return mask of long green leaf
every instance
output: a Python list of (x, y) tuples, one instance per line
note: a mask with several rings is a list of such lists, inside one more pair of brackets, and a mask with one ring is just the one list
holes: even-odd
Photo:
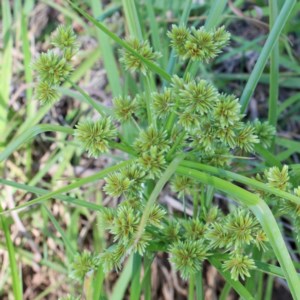
[(118, 170), (125, 167), (131, 163), (132, 163), (132, 160), (128, 160), (111, 167), (109, 167), (93, 175), (80, 179), (79, 179), (75, 182), (65, 186), (52, 192), (50, 192), (32, 200), (21, 205), (15, 207), (15, 208), (1, 212), (0, 215), (6, 213), (20, 209), (28, 207), (32, 205), (40, 203), (47, 200), (51, 198), (54, 198), (59, 195), (80, 187), (83, 185), (96, 181), (103, 178), (110, 173)]
[[(15, 251), (13, 243), (11, 237), (9, 227), (7, 223), (5, 216), (1, 216), (0, 219), (5, 238), (6, 244), (6, 248), (8, 252), (9, 258), (9, 262), (11, 273), (12, 278), (12, 282), (14, 298), (16, 300), (21, 300), (23, 299), (22, 294), (22, 288), (21, 279), (19, 275), (18, 268), (15, 256)], [(2, 211), (2, 207), (0, 204), (0, 214)]]
[(237, 182), (245, 184), (249, 186), (257, 189), (277, 196), (284, 199), (289, 200), (299, 205), (300, 205), (300, 198), (296, 196), (286, 192), (269, 186), (262, 182), (260, 182), (252, 178), (250, 178), (228, 171), (218, 168), (203, 164), (192, 161), (183, 161), (179, 164), (182, 166), (207, 172), (218, 176), (223, 177), (229, 180), (233, 180)]
[(284, 3), (279, 15), (276, 20), (272, 29), (265, 44), (259, 57), (251, 74), (242, 94), (241, 99), (241, 103), (242, 107), (240, 111), (245, 112), (256, 87), (260, 77), (265, 67), (271, 52), (279, 37), (287, 21), (289, 16), (293, 9), (296, 3), (296, 0), (289, 0)]
[(73, 134), (73, 129), (71, 128), (61, 126), (57, 125), (44, 124), (40, 124), (33, 127), (29, 129), (24, 132), (19, 136), (18, 137), (13, 139), (9, 145), (8, 144), (4, 151), (0, 153), (0, 162), (1, 162), (6, 159), (17, 149), (23, 144), (27, 142), (32, 138), (35, 136), (44, 132), (61, 132), (69, 134)]

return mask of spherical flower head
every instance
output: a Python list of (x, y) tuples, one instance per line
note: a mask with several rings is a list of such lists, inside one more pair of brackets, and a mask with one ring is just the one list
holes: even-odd
[(228, 215), (226, 225), (225, 223), (225, 228), (230, 239), (230, 244), (235, 248), (242, 248), (254, 241), (254, 234), (257, 228), (258, 224), (254, 217), (250, 215), (250, 213), (242, 209), (236, 209), (232, 214)]
[(211, 223), (209, 228), (205, 235), (206, 239), (209, 240), (209, 245), (212, 249), (219, 248), (227, 248), (231, 245), (229, 245), (230, 237), (228, 234), (227, 230), (224, 228), (224, 224), (218, 221), (216, 222)]
[(77, 280), (82, 281), (87, 273), (93, 270), (97, 270), (97, 269), (99, 265), (99, 257), (93, 254), (86, 251), (85, 251), (81, 254), (79, 254), (75, 255), (74, 260), (72, 263), (71, 267), (72, 267), (71, 277)]
[(230, 150), (222, 145), (217, 144), (214, 149), (214, 151), (213, 155), (209, 155), (209, 154), (203, 157), (203, 161), (206, 165), (207, 164), (218, 167), (222, 167), (229, 166), (232, 160)]
[(163, 130), (159, 130), (151, 126), (145, 130), (141, 131), (139, 137), (135, 140), (134, 145), (135, 149), (140, 153), (143, 153), (149, 150), (152, 146), (156, 146), (159, 151), (166, 152), (170, 149), (170, 144), (167, 137), (167, 132)]
[(157, 227), (162, 227), (162, 224), (161, 223), (163, 218), (166, 214), (166, 211), (161, 207), (157, 204), (154, 204), (151, 209), (149, 215), (148, 220), (147, 222), (151, 225)]
[(219, 52), (220, 50), (220, 49), (227, 45), (230, 39), (230, 33), (226, 31), (224, 26), (222, 26), (216, 29), (212, 32), (213, 38), (213, 40), (218, 49)]
[(236, 143), (238, 147), (247, 152), (253, 152), (255, 144), (259, 143), (259, 140), (257, 135), (256, 135), (254, 126), (250, 124), (246, 124), (243, 128), (238, 131), (236, 135)]
[(218, 123), (219, 123), (222, 128), (230, 126), (232, 126), (242, 118), (242, 116), (240, 112), (241, 107), (239, 103), (239, 101), (234, 95), (230, 95), (220, 94), (216, 103), (216, 105), (214, 109), (214, 117)]
[(290, 179), (288, 171), (288, 166), (286, 165), (285, 164), (281, 170), (277, 167), (273, 167), (269, 169), (265, 172), (265, 175), (267, 179), (268, 183), (271, 187), (277, 188), (284, 191), (288, 189), (290, 184), (289, 183), (289, 179)]
[(180, 271), (180, 273), (183, 279), (187, 279), (190, 275), (194, 275), (198, 271), (201, 269), (202, 264), (203, 260), (207, 258), (209, 254), (207, 249), (204, 245), (202, 241), (198, 240), (196, 241), (180, 241), (175, 243), (170, 247), (169, 251), (171, 256), (170, 259), (176, 270)]
[(102, 153), (109, 151), (109, 142), (117, 137), (117, 132), (112, 122), (111, 118), (107, 117), (94, 121), (88, 120), (80, 122), (76, 127), (75, 132), (75, 137), (79, 142), (84, 149), (88, 151), (89, 156), (98, 157)]
[(250, 277), (250, 272), (248, 271), (255, 269), (256, 267), (253, 259), (249, 258), (250, 257), (245, 255), (239, 254), (232, 254), (228, 260), (223, 263), (223, 269), (226, 271), (230, 271), (231, 275), (231, 278), (236, 281), (241, 277), (244, 281), (246, 277)]
[(43, 105), (52, 104), (58, 101), (60, 97), (60, 95), (57, 90), (56, 87), (51, 85), (47, 82), (39, 82), (36, 87), (35, 92), (35, 96)]
[(171, 111), (175, 103), (173, 102), (175, 102), (172, 96), (172, 91), (170, 88), (166, 88), (163, 93), (154, 93), (151, 95), (153, 99), (153, 108), (155, 112), (157, 117), (161, 119), (166, 118), (166, 117)]
[(129, 191), (132, 181), (127, 177), (120, 173), (116, 172), (107, 176), (105, 179), (106, 183), (105, 187), (103, 189), (107, 194), (113, 197), (119, 197)]
[(196, 114), (192, 112), (189, 111), (179, 112), (178, 123), (179, 124), (188, 132), (192, 131), (193, 129), (198, 127), (199, 125), (199, 116)]
[(193, 218), (193, 219), (186, 220), (183, 222), (183, 226), (185, 230), (185, 235), (186, 239), (197, 240), (198, 240), (203, 237), (206, 229), (204, 224), (198, 219)]
[(185, 44), (186, 58), (189, 58), (193, 60), (202, 61), (207, 62), (217, 56), (218, 50), (217, 46), (214, 42), (212, 33), (207, 31), (202, 27), (201, 28), (197, 30), (194, 28), (192, 28), (192, 31)]
[(257, 119), (254, 123), (255, 131), (260, 141), (260, 144), (265, 148), (269, 148), (271, 145), (273, 140), (276, 133), (276, 131), (274, 127), (267, 122), (261, 122), (258, 120)]
[(51, 85), (59, 85), (66, 80), (69, 76), (72, 70), (72, 66), (68, 63), (66, 59), (59, 56), (51, 51), (46, 52), (48, 53), (42, 53), (37, 59), (33, 65), (34, 69), (37, 71), (39, 78), (42, 82), (46, 82)]
[(66, 60), (70, 60), (78, 50), (77, 37), (73, 30), (71, 26), (60, 25), (55, 31), (52, 35), (52, 45), (53, 45), (58, 48), (62, 51)]
[(188, 82), (190, 83), (185, 84), (184, 89), (180, 90), (179, 93), (180, 104), (185, 111), (196, 112), (201, 115), (207, 114), (208, 112), (212, 110), (216, 103), (219, 95), (216, 89), (209, 82), (205, 80), (201, 80), (198, 82), (194, 81)]
[[(121, 52), (121, 56), (122, 56), (120, 60), (124, 65), (126, 70), (128, 70), (132, 72), (140, 71), (143, 75), (146, 75), (149, 71), (148, 67), (141, 59), (137, 57), (126, 49), (122, 49)], [(130, 47), (137, 52), (145, 59), (153, 63), (161, 56), (158, 52), (154, 52), (147, 41), (139, 41), (138, 39), (132, 38), (134, 39), (129, 39), (127, 42)]]
[(132, 239), (134, 235), (137, 231), (140, 220), (140, 216), (133, 210), (133, 208), (126, 206), (119, 206), (117, 210), (117, 215), (115, 219), (115, 221), (111, 228), (110, 232), (114, 235), (114, 241), (120, 241), (125, 245)]
[(215, 150), (216, 134), (215, 128), (213, 126), (212, 121), (211, 123), (209, 119), (201, 124), (201, 127), (192, 131), (191, 134), (192, 144), (191, 142), (192, 147), (209, 154), (213, 154)]
[(188, 39), (190, 36), (190, 31), (184, 26), (182, 26), (172, 25), (172, 27), (170, 31), (167, 34), (170, 39), (171, 45), (179, 56), (184, 57), (186, 54), (185, 44)]
[(159, 150), (157, 146), (151, 146), (149, 150), (149, 151), (146, 152), (141, 154), (141, 156), (138, 160), (138, 162), (139, 166), (145, 170), (149, 179), (157, 179), (165, 168), (166, 166), (166, 161), (163, 152)]
[(122, 122), (125, 122), (131, 119), (134, 113), (136, 112), (137, 108), (137, 104), (135, 100), (130, 98), (129, 96), (125, 97), (120, 96), (113, 99), (114, 110), (117, 118)]

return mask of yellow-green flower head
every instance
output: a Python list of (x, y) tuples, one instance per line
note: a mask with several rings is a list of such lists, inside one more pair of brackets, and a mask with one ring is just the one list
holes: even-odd
[(218, 48), (215, 42), (214, 43), (213, 35), (212, 33), (207, 31), (202, 27), (201, 28), (197, 30), (194, 28), (192, 28), (192, 32), (185, 44), (186, 55), (185, 56), (186, 58), (190, 58), (193, 60), (203, 61), (207, 62), (212, 59), (215, 58), (218, 52)]
[(260, 143), (264, 148), (268, 148), (270, 147), (276, 133), (276, 131), (274, 127), (267, 122), (261, 122), (258, 120), (257, 119), (254, 123), (255, 130), (258, 137), (260, 141)]
[[(124, 65), (126, 70), (128, 70), (132, 72), (140, 71), (143, 75), (146, 75), (148, 71), (148, 67), (147, 66), (141, 59), (137, 57), (126, 49), (123, 49), (119, 52), (121, 52), (121, 56), (120, 60)], [(160, 57), (161, 57), (160, 53), (156, 52), (153, 51), (148, 42), (149, 41), (139, 41), (138, 39), (134, 38), (133, 39), (129, 39), (127, 42), (129, 46), (137, 52), (144, 58), (153, 63)]]
[(147, 151), (153, 146), (157, 147), (158, 150), (164, 152), (168, 151), (170, 147), (170, 143), (168, 140), (166, 131), (157, 129), (152, 126), (151, 126), (145, 130), (141, 131), (139, 136), (134, 143), (135, 148), (139, 153), (143, 153)]
[(229, 270), (231, 274), (231, 278), (236, 281), (241, 277), (244, 281), (246, 277), (250, 277), (250, 273), (249, 271), (256, 268), (255, 264), (253, 259), (246, 255), (236, 254), (232, 254), (229, 259), (223, 263), (223, 268), (225, 271)]
[(217, 90), (209, 82), (205, 80), (201, 80), (198, 82), (194, 81), (188, 82), (190, 83), (185, 84), (183, 89), (179, 90), (180, 105), (184, 111), (188, 111), (193, 113), (197, 113), (201, 115), (207, 114), (210, 110), (211, 111), (216, 104), (219, 95)]
[(159, 177), (166, 166), (166, 161), (163, 152), (159, 150), (157, 146), (151, 146), (149, 150), (149, 151), (142, 153), (139, 159), (138, 158), (138, 163), (141, 168), (145, 170), (149, 179), (155, 179)]
[(102, 153), (109, 151), (109, 142), (117, 137), (117, 132), (114, 126), (110, 117), (106, 117), (95, 121), (90, 120), (82, 121), (76, 126), (75, 132), (75, 136), (84, 149), (88, 151), (89, 156), (98, 157)]
[(179, 56), (185, 56), (186, 54), (185, 44), (190, 36), (190, 31), (184, 26), (182, 26), (172, 25), (172, 27), (170, 31), (167, 34), (170, 39), (171, 45)]
[(47, 105), (48, 104), (52, 104), (59, 100), (60, 96), (60, 95), (55, 87), (51, 85), (47, 82), (39, 82), (36, 87), (35, 93), (35, 97), (43, 104)]
[(265, 175), (268, 181), (268, 184), (273, 187), (277, 188), (284, 191), (288, 189), (289, 185), (289, 179), (290, 179), (288, 171), (288, 166), (286, 165), (284, 165), (281, 171), (278, 167), (273, 167), (269, 169), (265, 172)]
[(259, 140), (257, 135), (256, 135), (254, 126), (251, 124), (247, 124), (243, 126), (243, 128), (238, 131), (236, 135), (236, 143), (238, 147), (247, 152), (253, 152), (255, 144), (259, 143)]
[(171, 111), (174, 106), (175, 102), (172, 96), (172, 90), (169, 88), (165, 88), (163, 92), (164, 93), (154, 93), (151, 95), (153, 99), (153, 108), (158, 118), (162, 119), (166, 117)]
[(209, 255), (207, 248), (204, 245), (202, 241), (198, 240), (199, 241), (180, 241), (175, 243), (170, 247), (169, 251), (171, 256), (170, 259), (176, 270), (180, 271), (180, 273), (183, 279), (187, 279), (190, 276), (194, 274), (201, 269), (203, 260), (207, 258)]
[(60, 25), (53, 33), (52, 36), (52, 45), (53, 45), (61, 50), (64, 50), (68, 48), (73, 48), (77, 47), (77, 37), (73, 30), (71, 26)]
[(214, 109), (214, 116), (216, 120), (222, 128), (235, 125), (242, 117), (242, 116), (240, 112), (241, 105), (240, 107), (239, 101), (234, 95), (230, 95), (220, 94), (218, 98), (218, 101), (216, 101), (216, 105)]
[(42, 53), (37, 59), (33, 65), (34, 69), (37, 71), (39, 79), (44, 82), (46, 82), (50, 85), (59, 85), (67, 79), (73, 69), (71, 65), (67, 61), (65, 58), (63, 58), (51, 51), (46, 52), (48, 53)]
[(135, 99), (131, 99), (129, 96), (125, 97), (120, 96), (113, 99), (114, 110), (117, 118), (122, 122), (125, 122), (131, 119), (131, 118), (136, 111), (137, 109), (137, 103)]

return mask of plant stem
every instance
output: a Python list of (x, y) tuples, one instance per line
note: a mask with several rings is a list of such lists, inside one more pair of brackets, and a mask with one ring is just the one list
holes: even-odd
[(191, 274), (189, 279), (188, 292), (188, 300), (194, 300), (195, 292), (195, 274)]

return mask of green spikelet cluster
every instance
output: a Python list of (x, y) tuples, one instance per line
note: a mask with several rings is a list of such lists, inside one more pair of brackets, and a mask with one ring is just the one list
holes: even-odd
[(132, 98), (128, 96), (126, 97), (117, 97), (113, 99), (114, 110), (116, 115), (117, 119), (123, 122), (129, 121), (133, 116), (138, 108), (138, 107), (137, 103), (135, 99), (130, 99)]
[(267, 250), (267, 238), (259, 224), (250, 213), (241, 208), (237, 209), (225, 216), (214, 206), (207, 214), (203, 216), (203, 220), (196, 218), (185, 220), (171, 230), (170, 226), (165, 226), (165, 233), (167, 230), (169, 236), (173, 236), (171, 245), (169, 249), (170, 253), (170, 259), (176, 270), (179, 270), (181, 275), (185, 279), (196, 272), (200, 270), (202, 262), (210, 255), (217, 253), (229, 253), (229, 258), (224, 259), (223, 264), (223, 268), (231, 272), (232, 279), (237, 280), (240, 278), (243, 280), (250, 275), (249, 271), (255, 268), (254, 262), (248, 250), (251, 244), (261, 250)]
[(60, 95), (57, 90), (57, 89), (70, 75), (73, 70), (73, 66), (69, 63), (78, 50), (77, 38), (71, 27), (60, 25), (52, 36), (52, 45), (60, 51), (49, 50), (45, 53), (40, 54), (33, 64), (33, 69), (37, 71), (38, 81), (35, 92), (36, 98), (43, 104), (50, 104), (55, 102), (59, 99)]
[(176, 50), (177, 55), (184, 59), (190, 59), (200, 61), (208, 62), (216, 57), (220, 53), (222, 48), (227, 45), (230, 35), (223, 26), (214, 30), (207, 31), (204, 27), (200, 27), (199, 29), (193, 28), (190, 30), (187, 28), (182, 26), (180, 27), (173, 25), (171, 29), (168, 33), (168, 38), (169, 36), (171, 42), (171, 46)]
[(74, 259), (71, 265), (71, 277), (77, 280), (82, 281), (87, 273), (91, 271), (94, 271), (98, 269), (100, 261), (99, 260), (99, 256), (86, 251), (83, 252), (83, 253), (75, 255)]
[(76, 125), (75, 134), (76, 139), (86, 151), (88, 151), (89, 156), (98, 157), (102, 153), (109, 151), (109, 142), (117, 137), (117, 132), (114, 126), (110, 117), (106, 117), (98, 120), (97, 121), (87, 120), (79, 122), (80, 123)]
[[(136, 72), (138, 71), (145, 75), (149, 72), (147, 65), (140, 59), (127, 50), (120, 50), (121, 56), (120, 60), (123, 64), (126, 70), (128, 70), (132, 72)], [(160, 57), (161, 57), (160, 53), (156, 52), (153, 51), (148, 42), (149, 41), (140, 41), (136, 38), (132, 38), (132, 39), (127, 40), (128, 45), (134, 50), (138, 53), (144, 58), (153, 63)]]
[(127, 197), (119, 206), (117, 209), (105, 209), (101, 212), (102, 226), (112, 234), (114, 243), (106, 250), (99, 257), (100, 262), (103, 267), (105, 272), (111, 271), (113, 269), (117, 270), (121, 268), (122, 263), (128, 254), (132, 251), (141, 255), (145, 253), (146, 249), (154, 237), (153, 235), (161, 225), (162, 220), (165, 216), (165, 211), (157, 204), (151, 208), (146, 226), (142, 235), (138, 240), (135, 239), (145, 206), (145, 200), (141, 197)]

